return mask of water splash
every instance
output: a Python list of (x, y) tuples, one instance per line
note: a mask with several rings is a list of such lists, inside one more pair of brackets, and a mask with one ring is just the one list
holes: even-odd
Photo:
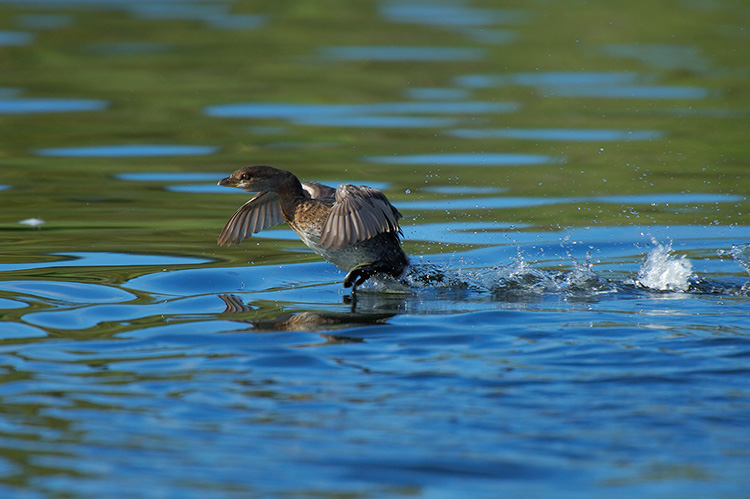
[[(616, 294), (621, 297), (639, 296), (646, 292), (667, 292), (705, 295), (750, 296), (750, 281), (742, 285), (735, 282), (701, 277), (694, 272), (692, 262), (684, 255), (674, 255), (672, 243), (662, 244), (652, 240), (654, 246), (642, 262), (635, 277), (607, 278), (597, 273), (589, 255), (584, 262), (577, 261), (570, 253), (571, 266), (568, 271), (537, 267), (520, 253), (507, 264), (488, 267), (475, 267), (467, 262), (439, 265), (423, 262), (413, 262), (401, 277), (375, 276), (358, 288), (358, 293), (407, 297), (420, 300), (428, 296), (464, 301), (481, 300), (521, 301), (541, 299), (546, 296), (575, 300), (597, 300), (602, 296)], [(719, 255), (729, 255), (750, 274), (750, 243), (734, 246), (729, 250), (719, 250)]]
[[(728, 255), (750, 275), (750, 243), (744, 243), (746, 244), (732, 245), (729, 250), (720, 249), (716, 252), (720, 256), (724, 256)], [(740, 295), (750, 296), (750, 280), (742, 285), (738, 292)]]
[(578, 296), (589, 295), (596, 295), (606, 293), (617, 292), (618, 288), (616, 283), (600, 276), (593, 271), (593, 264), (589, 259), (590, 254), (583, 264), (576, 262), (574, 258), (575, 265), (572, 271), (564, 275), (564, 280), (561, 285), (571, 294)]
[(561, 272), (537, 268), (528, 262), (520, 252), (508, 265), (479, 268), (463, 266), (437, 265), (426, 263), (413, 263), (399, 279), (379, 276), (365, 283), (361, 290), (368, 291), (392, 293), (421, 294), (435, 292), (443, 294), (488, 294), (497, 299), (509, 299), (528, 298), (545, 294), (572, 294), (578, 296), (588, 294), (596, 294), (617, 291), (616, 285), (594, 273), (591, 263), (580, 264), (574, 261), (574, 266), (571, 272)]
[(678, 258), (673, 254), (671, 244), (662, 245), (654, 241), (655, 246), (648, 255), (639, 270), (635, 284), (656, 291), (678, 291), (685, 292), (690, 288), (690, 279), (693, 275), (692, 264), (684, 254)]
[(477, 274), (479, 281), (484, 288), (495, 296), (512, 296), (518, 294), (539, 294), (549, 291), (557, 291), (558, 287), (553, 274), (534, 268), (524, 259), (520, 251), (509, 265), (495, 267), (485, 272)]
[(728, 250), (719, 250), (717, 253), (721, 256), (728, 255), (732, 257), (744, 270), (750, 274), (750, 243), (745, 243), (747, 244), (734, 245)]

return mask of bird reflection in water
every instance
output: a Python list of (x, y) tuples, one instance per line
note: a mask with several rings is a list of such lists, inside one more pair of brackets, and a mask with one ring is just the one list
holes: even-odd
[[(249, 324), (258, 331), (309, 331), (313, 332), (353, 326), (385, 324), (395, 313), (371, 313), (308, 311), (302, 312), (284, 312), (270, 318), (247, 319), (243, 318), (232, 318), (231, 320)], [(225, 303), (225, 310), (220, 313), (230, 315), (235, 314), (244, 315), (248, 312), (256, 312), (260, 315), (268, 315), (268, 310), (246, 304), (238, 297), (232, 294), (219, 294), (219, 298)], [(338, 335), (327, 332), (321, 334), (328, 344), (335, 343), (350, 343), (365, 341), (360, 338)]]

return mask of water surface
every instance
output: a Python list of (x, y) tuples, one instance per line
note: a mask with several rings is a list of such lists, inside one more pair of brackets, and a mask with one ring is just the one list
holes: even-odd
[[(639, 497), (662, 498), (747, 497), (750, 493), (750, 371), (750, 234), (747, 168), (747, 8), (737, 3), (617, 4), (605, 2), (498, 5), (487, 1), (385, 1), (281, 4), (244, 1), (0, 0), (0, 442), (0, 497), (128, 497), (202, 498), (253, 497)], [(400, 279), (372, 278), (354, 295), (342, 286), (345, 273), (314, 256), (283, 223), (230, 248), (215, 245), (223, 224), (252, 194), (215, 185), (219, 179), (247, 164), (270, 164), (326, 184), (355, 183), (380, 188), (403, 214), (404, 247), (413, 263)]]

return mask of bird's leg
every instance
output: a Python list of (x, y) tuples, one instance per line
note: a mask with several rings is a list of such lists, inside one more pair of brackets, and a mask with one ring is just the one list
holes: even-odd
[(352, 292), (354, 293), (357, 287), (373, 275), (374, 271), (369, 264), (359, 264), (347, 274), (342, 285), (346, 288), (353, 287)]
[(347, 274), (343, 283), (344, 288), (353, 287), (352, 292), (353, 294), (355, 292), (357, 287), (363, 283), (373, 275), (377, 273), (388, 273), (389, 267), (385, 263), (379, 262), (373, 263), (363, 263), (358, 265)]

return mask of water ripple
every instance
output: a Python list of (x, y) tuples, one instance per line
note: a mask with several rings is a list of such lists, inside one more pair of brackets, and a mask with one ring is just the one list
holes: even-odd
[(178, 315), (184, 318), (190, 316), (194, 320), (200, 313), (207, 313), (214, 314), (222, 310), (220, 304), (213, 296), (207, 297), (198, 296), (181, 299), (154, 302), (149, 304), (140, 303), (111, 305), (107, 304), (95, 304), (89, 301), (85, 306), (78, 306), (70, 308), (60, 308), (50, 311), (42, 311), (25, 314), (24, 319), (27, 323), (41, 327), (53, 329), (78, 330), (88, 330), (104, 323), (128, 323), (139, 319), (143, 319), (153, 316), (169, 316)]
[(17, 301), (4, 298), (0, 298), (0, 309), (7, 309), (22, 308), (26, 306), (26, 304)]
[(364, 157), (364, 161), (383, 164), (420, 165), (451, 165), (460, 166), (464, 165), (473, 166), (510, 166), (531, 165), (562, 162), (564, 158), (557, 156), (551, 156), (534, 154), (494, 153), (489, 154), (471, 153), (448, 153), (444, 154), (425, 154)]
[(518, 109), (518, 104), (514, 103), (463, 101), (425, 101), (420, 102), (407, 102), (364, 104), (300, 104), (278, 103), (241, 103), (210, 106), (204, 110), (207, 115), (217, 117), (242, 118), (284, 119), (299, 125), (308, 126), (319, 126), (373, 128), (401, 128), (442, 127), (455, 126), (458, 121), (454, 117), (406, 116), (401, 115), (462, 115), (471, 116), (512, 112)]
[[(217, 186), (217, 181), (227, 174), (225, 173), (166, 172), (136, 172), (116, 174), (115, 178), (127, 181), (167, 183), (165, 184), (200, 182), (199, 184), (177, 185), (167, 185), (164, 189), (175, 192), (214, 193), (247, 195), (244, 191)], [(316, 179), (325, 185), (336, 186), (341, 184), (366, 185), (382, 190), (389, 189), (390, 183), (367, 180), (358, 180), (350, 178), (345, 180), (329, 179)]]
[(158, 20), (192, 20), (201, 21), (216, 29), (239, 29), (243, 30), (259, 28), (266, 24), (267, 18), (261, 15), (247, 14), (230, 14), (228, 5), (206, 5), (195, 2), (180, 2), (168, 1), (166, 2), (132, 2), (123, 4), (130, 10), (143, 19)]
[(134, 295), (117, 287), (73, 282), (32, 280), (24, 281), (0, 281), (0, 290), (32, 296), (59, 303), (109, 303), (127, 301), (135, 299)]
[(424, 87), (422, 88), (408, 88), (404, 91), (406, 96), (410, 98), (424, 100), (439, 100), (462, 99), (469, 97), (470, 93), (469, 90), (457, 88), (444, 88)]
[(503, 45), (512, 43), (516, 41), (518, 37), (517, 33), (513, 30), (501, 29), (489, 29), (469, 27), (458, 31), (463, 33), (468, 39), (476, 43), (495, 45)]
[(408, 128), (427, 127), (442, 128), (456, 125), (458, 120), (452, 118), (424, 117), (384, 116), (316, 116), (295, 119), (295, 123), (303, 125), (314, 126), (344, 127), (365, 128)]
[(51, 253), (55, 260), (49, 261), (14, 263), (0, 263), (0, 272), (4, 272), (45, 268), (82, 267), (145, 266), (163, 266), (207, 263), (209, 260), (204, 259), (172, 256), (101, 252), (76, 252), (74, 253)]
[(480, 27), (503, 24), (515, 24), (526, 18), (526, 13), (520, 10), (502, 9), (472, 8), (459, 3), (411, 2), (405, 3), (387, 2), (381, 9), (381, 13), (388, 21), (398, 23), (421, 24), (445, 27)]
[(434, 210), (450, 212), (454, 210), (501, 209), (527, 207), (569, 203), (574, 201), (570, 198), (548, 197), (543, 198), (533, 197), (504, 197), (487, 197), (463, 199), (447, 199), (416, 201), (410, 201), (400, 202), (398, 206), (404, 210), (413, 210), (417, 211)]
[(518, 104), (509, 102), (443, 101), (436, 102), (407, 102), (364, 104), (315, 104), (269, 103), (264, 102), (252, 103), (238, 103), (210, 106), (204, 109), (207, 115), (217, 117), (284, 119), (295, 121), (322, 119), (329, 117), (354, 117), (359, 118), (373, 115), (408, 114), (466, 114), (471, 115), (513, 112), (518, 109)]
[(114, 55), (132, 56), (162, 52), (166, 51), (172, 47), (171, 45), (162, 43), (134, 42), (112, 42), (108, 43), (100, 43), (89, 45), (88, 49), (93, 53), (99, 54)]
[(720, 203), (740, 202), (746, 200), (744, 196), (721, 194), (684, 193), (655, 193), (653, 194), (615, 196), (575, 197), (513, 197), (499, 196), (456, 198), (447, 198), (436, 200), (412, 201), (403, 201), (398, 203), (399, 207), (405, 210), (444, 210), (449, 212), (453, 210), (500, 209), (574, 203), (578, 204), (601, 203), (621, 204), (625, 206), (646, 204), (656, 207), (661, 206), (668, 207), (676, 205), (681, 206), (697, 206)]
[(703, 99), (709, 96), (709, 91), (704, 88), (696, 87), (644, 85), (631, 85), (627, 86), (591, 87), (588, 88), (578, 87), (559, 87), (544, 89), (546, 96), (581, 97), (610, 98), (655, 99)]
[(73, 17), (71, 16), (58, 14), (28, 14), (24, 15), (18, 16), (17, 21), (18, 25), (25, 28), (41, 30), (39, 29), (47, 29), (52, 30), (70, 27), (73, 23)]
[(43, 330), (28, 324), (20, 323), (18, 322), (4, 321), (2, 327), (2, 341), (5, 342), (9, 340), (28, 339), (46, 337), (47, 333)]
[(486, 75), (478, 74), (466, 75), (456, 78), (457, 84), (470, 88), (488, 88), (511, 85), (530, 86), (534, 87), (545, 96), (613, 98), (654, 99), (703, 99), (710, 94), (705, 88), (647, 84), (654, 78), (627, 72), (540, 72), (531, 73), (490, 74)]
[(423, 62), (452, 61), (477, 61), (484, 58), (484, 50), (476, 48), (446, 47), (420, 47), (398, 46), (351, 46), (349, 47), (323, 47), (319, 49), (319, 55), (321, 59), (335, 61), (378, 61), (401, 62), (410, 62), (414, 61)]
[(577, 86), (591, 87), (629, 84), (638, 81), (639, 75), (629, 72), (540, 72), (534, 73), (486, 74), (474, 74), (461, 76), (456, 78), (456, 84), (471, 88), (489, 88), (507, 85), (554, 87), (562, 86), (566, 87)]
[(10, 31), (0, 30), (0, 46), (21, 46), (30, 44), (34, 39), (35, 35), (29, 32), (15, 31)]
[(0, 99), (0, 114), (26, 114), (49, 113), (59, 113), (103, 110), (109, 107), (109, 103), (106, 101), (87, 99), (38, 98), (16, 98), (12, 99)]
[(0, 99), (4, 99), (3, 100), (18, 96), (22, 93), (22, 89), (18, 88), (0, 87)]
[(626, 58), (638, 60), (652, 67), (662, 70), (668, 69), (675, 70), (680, 69), (698, 71), (706, 71), (710, 66), (708, 59), (702, 55), (700, 48), (695, 46), (660, 44), (607, 44), (602, 47), (602, 51), (606, 54), (613, 57)]
[(477, 194), (489, 194), (507, 191), (509, 188), (489, 186), (468, 186), (457, 185), (453, 186), (434, 186), (426, 187), (424, 190), (428, 192), (433, 192), (437, 193), (454, 195)]
[(659, 139), (665, 136), (663, 132), (652, 130), (642, 130), (638, 131), (628, 130), (594, 129), (512, 129), (460, 129), (452, 130), (446, 133), (459, 138), (478, 139), (491, 139), (496, 138), (530, 140), (539, 140), (581, 142), (630, 141)]
[[(290, 276), (289, 272), (281, 266), (270, 266), (254, 265), (229, 269), (199, 268), (147, 274), (130, 280), (127, 284), (128, 289), (138, 290), (150, 293), (179, 296), (186, 296), (230, 292), (266, 291)], [(330, 278), (325, 271), (320, 272), (314, 271), (321, 267), (326, 268), (330, 271), (336, 271), (325, 263), (302, 265), (311, 271), (306, 277), (311, 283), (329, 282)]]
[(116, 174), (115, 177), (121, 180), (144, 182), (179, 182), (212, 181), (215, 183), (221, 178), (221, 174), (211, 173), (177, 172), (135, 172), (133, 173), (124, 173)]
[[(526, 224), (512, 224), (497, 222), (450, 222), (447, 223), (422, 224), (404, 227), (405, 238), (410, 241), (420, 240), (437, 242), (443, 244), (487, 244), (491, 239), (492, 233), (504, 233), (512, 230), (524, 228)], [(418, 209), (413, 206), (407, 204), (409, 209)]]
[(42, 156), (67, 157), (150, 157), (207, 155), (215, 153), (220, 148), (212, 146), (136, 144), (128, 144), (124, 145), (112, 145), (56, 148), (40, 149), (35, 152)]
[(747, 197), (737, 195), (714, 193), (654, 193), (652, 194), (617, 196), (599, 196), (590, 198), (591, 201), (598, 201), (621, 204), (649, 204), (653, 206), (662, 205), (667, 206), (671, 204), (711, 204), (718, 203), (739, 202), (744, 201)]

